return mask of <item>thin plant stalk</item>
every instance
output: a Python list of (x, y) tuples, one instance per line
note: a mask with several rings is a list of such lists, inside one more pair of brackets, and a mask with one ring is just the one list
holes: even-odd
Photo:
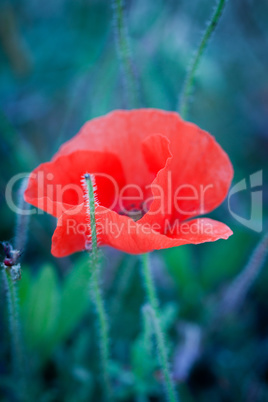
[(102, 292), (99, 282), (100, 261), (98, 247), (97, 231), (95, 211), (95, 205), (97, 202), (94, 190), (95, 183), (93, 175), (85, 174), (84, 178), (85, 180), (85, 185), (87, 192), (86, 197), (88, 201), (88, 207), (89, 221), (91, 236), (91, 250), (90, 255), (91, 277), (90, 283), (91, 287), (93, 304), (94, 302), (97, 317), (99, 333), (99, 343), (101, 366), (101, 371), (103, 380), (105, 397), (107, 401), (113, 401), (112, 393), (112, 389), (110, 381), (109, 368), (110, 354), (109, 329)]
[(137, 82), (134, 71), (130, 48), (129, 38), (127, 26), (125, 19), (124, 0), (113, 0), (114, 25), (115, 33), (115, 37), (117, 48), (118, 55), (120, 60), (121, 66), (124, 82), (126, 99), (128, 107), (138, 107), (139, 105), (138, 87)]
[(24, 200), (24, 193), (27, 187), (28, 183), (28, 178), (24, 178), (22, 182), (19, 190), (18, 205), (18, 209), (16, 225), (15, 236), (14, 246), (18, 251), (22, 252), (25, 248), (27, 241), (28, 231), (30, 216), (30, 204), (26, 203)]
[(26, 361), (25, 350), (23, 339), (21, 326), (20, 307), (18, 292), (18, 281), (21, 277), (21, 266), (19, 261), (21, 256), (22, 251), (25, 247), (27, 238), (27, 232), (29, 221), (29, 207), (24, 200), (23, 195), (28, 183), (28, 179), (24, 179), (21, 185), (19, 192), (17, 220), (15, 234), (14, 248), (10, 243), (6, 242), (2, 243), (4, 247), (9, 265), (4, 262), (1, 264), (3, 280), (6, 292), (9, 321), (9, 327), (11, 346), (12, 361), (14, 382), (16, 385), (14, 388), (14, 392), (18, 401), (25, 401), (30, 399), (29, 395), (30, 391), (27, 386), (29, 373), (28, 371), (29, 367), (25, 365)]
[(142, 254), (142, 271), (144, 282), (145, 290), (147, 295), (148, 305), (145, 306), (144, 310), (149, 316), (152, 323), (153, 328), (157, 344), (157, 348), (158, 356), (159, 361), (163, 375), (165, 384), (166, 398), (168, 402), (173, 402), (178, 401), (178, 399), (175, 388), (169, 368), (168, 355), (164, 333), (161, 327), (161, 324), (159, 310), (159, 304), (153, 279), (151, 269), (149, 258), (149, 254)]
[(103, 380), (104, 383), (106, 400), (110, 401), (112, 400), (111, 396), (112, 392), (111, 387), (109, 373), (109, 364), (110, 356), (109, 345), (108, 324), (101, 290), (99, 284), (99, 279), (96, 271), (92, 272), (91, 281), (91, 285), (95, 307), (98, 320), (99, 332), (99, 345), (100, 349), (101, 365)]
[(123, 303), (124, 296), (125, 296), (132, 278), (137, 260), (136, 260), (135, 256), (131, 255), (133, 256), (128, 256), (128, 259), (125, 261), (124, 259), (124, 265), (120, 271), (120, 276), (116, 277), (115, 283), (117, 283), (117, 286), (115, 292), (110, 308), (110, 312), (111, 316), (120, 318), (120, 308), (122, 307)]
[(143, 268), (142, 272), (148, 301), (153, 309), (156, 313), (157, 316), (159, 316), (159, 304), (154, 283), (152, 276), (150, 262), (148, 253), (142, 255), (142, 260)]
[(189, 68), (183, 88), (181, 97), (180, 102), (179, 108), (181, 116), (186, 119), (188, 116), (188, 114), (190, 99), (193, 90), (194, 82), (194, 77), (200, 63), (201, 58), (207, 45), (210, 38), (216, 27), (217, 26), (223, 11), (225, 5), (227, 0), (219, 0), (217, 4), (214, 12), (203, 35), (199, 46), (196, 51), (192, 61)]
[(142, 309), (143, 326), (144, 338), (144, 346), (148, 356), (153, 356), (153, 344), (152, 340), (153, 336), (153, 332), (151, 323), (151, 319), (149, 316), (147, 309), (148, 305), (144, 305)]
[(13, 279), (11, 273), (6, 271), (9, 269), (4, 267), (2, 269), (2, 273), (6, 292), (8, 309), (9, 321), (9, 329), (11, 341), (11, 349), (12, 359), (13, 373), (15, 384), (16, 382), (15, 392), (19, 401), (25, 401), (25, 382), (24, 373), (25, 369), (24, 364), (24, 353), (21, 332), (20, 316), (18, 296), (17, 282)]
[(266, 233), (260, 241), (253, 252), (251, 257), (243, 270), (235, 278), (227, 288), (222, 298), (219, 309), (217, 313), (219, 317), (219, 311), (224, 315), (230, 314), (232, 312), (236, 312), (241, 306), (249, 290), (260, 273), (265, 262), (268, 254), (268, 233)]

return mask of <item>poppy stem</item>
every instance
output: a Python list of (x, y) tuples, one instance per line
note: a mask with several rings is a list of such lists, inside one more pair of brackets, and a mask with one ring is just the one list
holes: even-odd
[(19, 189), (18, 200), (18, 207), (21, 212), (17, 213), (17, 217), (15, 235), (14, 247), (21, 252), (24, 250), (27, 242), (29, 222), (30, 218), (29, 210), (30, 208), (30, 204), (26, 203), (24, 199), (24, 193), (27, 187), (28, 183), (28, 178), (24, 178)]
[(129, 38), (126, 21), (125, 20), (124, 0), (113, 0), (113, 6), (114, 20), (115, 36), (117, 51), (120, 62), (123, 75), (127, 107), (138, 107), (139, 105), (138, 86), (133, 66), (133, 62), (131, 56)]
[(101, 357), (101, 362), (103, 379), (105, 390), (105, 396), (107, 401), (112, 401), (112, 393), (110, 381), (109, 370), (109, 365), (110, 355), (109, 346), (108, 323), (104, 305), (104, 301), (102, 296), (102, 292), (99, 284), (99, 280), (97, 271), (94, 267), (93, 270), (91, 280), (91, 286), (93, 295), (93, 299), (95, 306), (98, 321), (99, 331), (99, 339), (100, 345), (99, 345)]
[(11, 340), (11, 347), (12, 357), (13, 373), (15, 384), (16, 384), (15, 389), (16, 394), (19, 401), (25, 401), (25, 394), (24, 361), (24, 353), (22, 345), (21, 332), (21, 327), (18, 296), (17, 279), (13, 278), (11, 270), (14, 268), (8, 268), (3, 265), (2, 272), (6, 293), (8, 309), (9, 321), (9, 328)]
[(100, 260), (99, 255), (97, 234), (95, 210), (95, 205), (96, 199), (94, 189), (95, 183), (94, 176), (85, 173), (84, 177), (87, 191), (89, 215), (90, 221), (91, 243), (92, 248), (90, 256), (91, 274), (91, 280), (90, 282), (92, 294), (92, 300), (95, 306), (98, 324), (99, 334), (99, 344), (101, 363), (101, 370), (103, 378), (105, 397), (107, 401), (113, 401), (109, 372), (110, 350), (109, 334), (109, 329), (105, 306), (100, 285), (99, 275), (100, 267)]
[(249, 290), (260, 273), (263, 267), (265, 262), (268, 255), (268, 234), (267, 232), (260, 241), (253, 252), (251, 257), (243, 270), (238, 274), (227, 288), (222, 298), (217, 314), (218, 318), (221, 312), (221, 316), (225, 316), (233, 312), (236, 312), (241, 306)]
[(153, 341), (152, 343), (153, 332), (151, 324), (151, 318), (149, 317), (147, 309), (148, 305), (144, 305), (142, 308), (143, 327), (144, 337), (144, 343), (145, 349), (148, 355), (149, 356), (153, 356)]
[(210, 38), (216, 27), (222, 14), (224, 7), (226, 3), (226, 0), (219, 0), (216, 6), (212, 16), (208, 23), (207, 27), (202, 37), (200, 44), (195, 53), (192, 61), (190, 64), (186, 78), (183, 87), (179, 108), (181, 116), (186, 120), (188, 116), (189, 104), (191, 95), (193, 90), (194, 82), (194, 77), (200, 62), (202, 56)]
[(144, 313), (147, 313), (150, 318), (153, 328), (156, 339), (157, 345), (157, 349), (158, 357), (165, 383), (166, 397), (169, 402), (175, 402), (179, 400), (176, 393), (175, 387), (173, 383), (172, 378), (169, 367), (168, 356), (164, 332), (161, 326), (161, 322), (159, 308), (159, 304), (152, 276), (150, 263), (149, 258), (149, 253), (141, 255), (143, 268), (142, 271), (144, 280), (144, 284), (149, 304), (144, 307)]

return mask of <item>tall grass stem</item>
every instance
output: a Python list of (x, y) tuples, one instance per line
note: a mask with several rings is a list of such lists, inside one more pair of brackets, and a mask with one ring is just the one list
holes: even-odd
[(143, 311), (149, 315), (152, 325), (154, 334), (156, 339), (158, 358), (163, 375), (164, 381), (165, 386), (166, 398), (168, 402), (177, 402), (178, 398), (172, 378), (169, 366), (168, 358), (168, 354), (166, 344), (165, 336), (163, 330), (161, 326), (161, 322), (159, 308), (159, 304), (155, 287), (151, 271), (151, 267), (149, 258), (149, 254), (142, 254), (142, 272), (144, 281), (144, 285), (147, 297), (148, 303), (149, 304), (144, 307)]
[(202, 56), (210, 38), (218, 24), (227, 0), (219, 0), (216, 6), (212, 16), (208, 23), (207, 27), (201, 39), (201, 41), (193, 57), (192, 61), (189, 66), (188, 71), (183, 87), (182, 93), (179, 104), (179, 110), (181, 115), (184, 119), (188, 118), (189, 109), (189, 105), (194, 85), (195, 74), (197, 70), (201, 60)]

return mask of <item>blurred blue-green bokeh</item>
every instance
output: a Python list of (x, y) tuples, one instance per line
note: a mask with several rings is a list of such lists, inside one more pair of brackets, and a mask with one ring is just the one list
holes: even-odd
[[(170, 249), (152, 254), (153, 271), (162, 307), (162, 321), (168, 336), (172, 366), (182, 401), (268, 401), (268, 272), (266, 263), (251, 283), (240, 307), (221, 317), (219, 311), (224, 292), (243, 270), (249, 260), (253, 250), (267, 229), (268, 92), (268, 1), (236, 0), (228, 2), (218, 26), (209, 43), (196, 74), (189, 119), (212, 134), (229, 155), (235, 169), (234, 184), (256, 172), (263, 171), (263, 231), (257, 232), (242, 225), (231, 215), (226, 202), (210, 215), (232, 227), (234, 235), (227, 241)], [(16, 216), (8, 207), (5, 198), (5, 186), (14, 175), (34, 169), (37, 165), (50, 159), (61, 144), (76, 134), (85, 121), (118, 108), (126, 108), (122, 71), (116, 49), (112, 2), (104, 0), (2, 0), (0, 4), (0, 165), (1, 169), (0, 188), (1, 240), (13, 240)], [(32, 377), (30, 394), (33, 401), (73, 402), (99, 401), (98, 353), (96, 346), (96, 329), (88, 295), (88, 259), (83, 254), (57, 260), (51, 256), (50, 249), (55, 222), (50, 216), (36, 214), (31, 218), (27, 245), (23, 255), (23, 273), (19, 291), (20, 297), (23, 335)], [(132, 56), (139, 89), (140, 106), (176, 110), (189, 64), (214, 7), (213, 0), (127, 0), (125, 10)], [(111, 370), (117, 398), (123, 401), (163, 401), (163, 396), (157, 360), (148, 355), (140, 310), (145, 300), (139, 272), (139, 259), (104, 248), (104, 267), (103, 282), (111, 326), (111, 339), (113, 358)], [(10, 373), (10, 346), (4, 289), (2, 287), (0, 317), (0, 401), (13, 401)], [(250, 218), (251, 199), (249, 189), (232, 198), (231, 209), (244, 218)], [(185, 355), (186, 367), (181, 363)], [(194, 336), (195, 344), (189, 343)]]

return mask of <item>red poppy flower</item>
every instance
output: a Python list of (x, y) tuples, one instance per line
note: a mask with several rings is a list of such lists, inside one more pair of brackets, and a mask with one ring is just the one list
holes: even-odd
[(95, 174), (97, 202), (96, 211), (99, 244), (111, 246), (126, 252), (135, 254), (187, 244), (195, 244), (227, 238), (233, 233), (225, 224), (206, 218), (197, 217), (215, 209), (226, 197), (233, 175), (233, 169), (228, 157), (212, 136), (195, 125), (182, 120), (177, 113), (150, 109), (141, 109), (129, 111), (115, 111), (105, 116), (88, 121), (76, 136), (62, 146), (50, 162), (42, 164), (31, 173), (25, 196), (25, 201), (59, 218), (52, 240), (52, 255), (62, 257), (87, 248), (90, 231), (81, 179), (85, 173)]

